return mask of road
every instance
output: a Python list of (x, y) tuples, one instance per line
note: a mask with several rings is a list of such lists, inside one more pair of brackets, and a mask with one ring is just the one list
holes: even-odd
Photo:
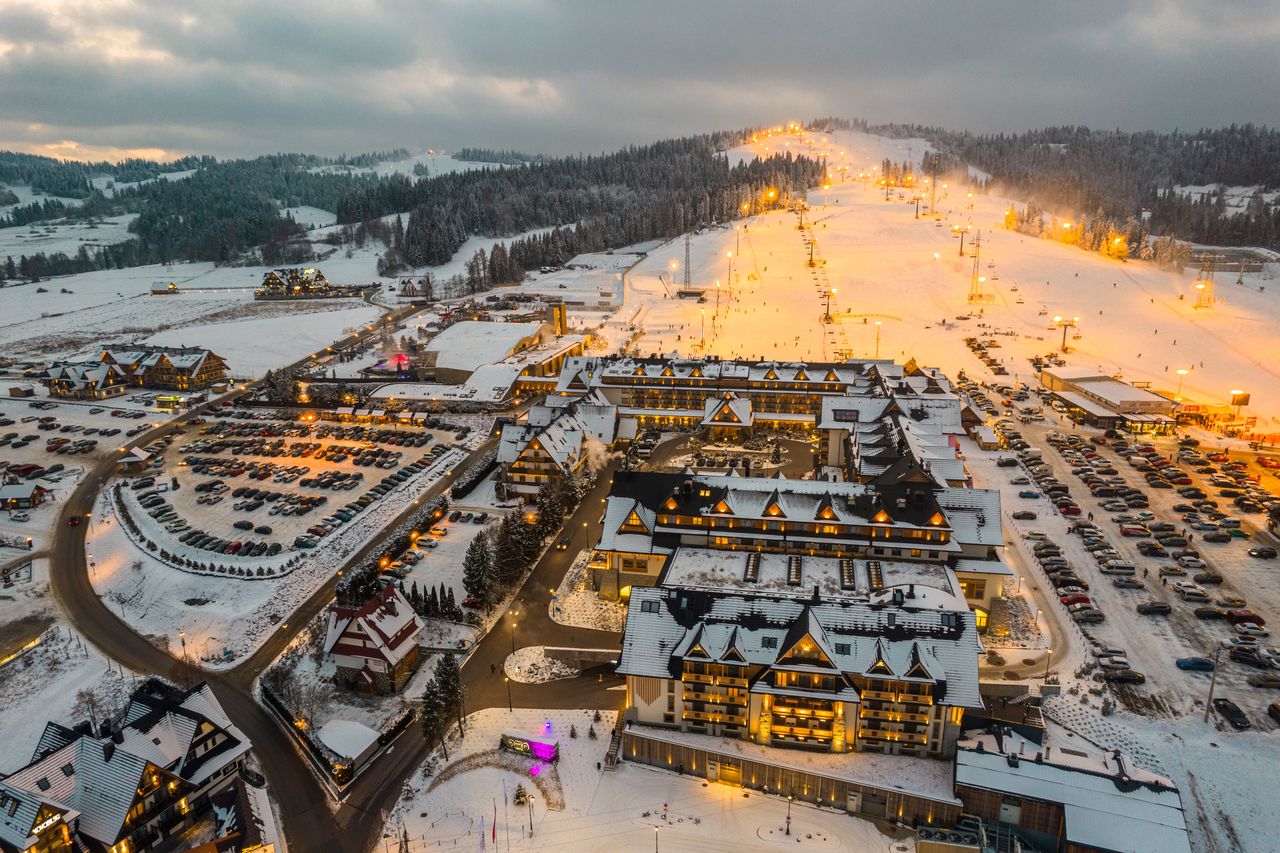
[[(362, 849), (349, 844), (331, 810), (329, 798), (294, 745), (294, 741), (254, 699), (252, 685), (259, 674), (331, 599), (336, 577), (325, 584), (247, 660), (227, 672), (208, 672), (188, 664), (155, 647), (103, 604), (88, 579), (85, 547), (86, 525), (69, 526), (71, 517), (89, 518), (100, 491), (117, 471), (117, 457), (112, 454), (90, 468), (60, 510), (49, 547), (51, 592), (73, 627), (112, 660), (137, 673), (158, 675), (182, 683), (208, 682), (229, 717), (252, 744), (279, 809), (290, 848), (299, 851), (341, 852)], [(127, 442), (125, 449), (145, 444), (215, 407), (211, 402), (196, 408)], [(353, 559), (358, 561), (382, 546), (386, 536), (415, 508), (410, 503), (402, 514), (371, 540)], [(458, 467), (463, 468), (495, 445), (492, 438)], [(447, 477), (422, 495), (431, 498), (452, 483)], [(357, 342), (363, 335), (353, 335), (335, 344), (335, 350)], [(370, 836), (367, 826), (357, 827), (364, 836)], [(290, 367), (302, 365), (306, 357)]]
[[(467, 711), (508, 706), (507, 684), (500, 673), (513, 646), (540, 645), (592, 648), (620, 648), (620, 633), (561, 626), (547, 614), (553, 588), (557, 588), (577, 553), (597, 542), (602, 509), (617, 462), (612, 462), (597, 474), (596, 483), (562, 528), (572, 541), (566, 551), (548, 548), (507, 608), (516, 612), (515, 620), (505, 617), (485, 636), (461, 667)], [(382, 839), (382, 809), (389, 812), (399, 798), (404, 782), (415, 772), (431, 749), (415, 727), (410, 727), (398, 737), (393, 746), (365, 770), (349, 791), (336, 817), (349, 851), (371, 850)], [(543, 684), (509, 683), (512, 707), (608, 709), (621, 706), (623, 680), (612, 673), (612, 667), (603, 666), (584, 671), (578, 678)], [(561, 533), (549, 539), (558, 542)], [(513, 638), (511, 621), (515, 622)]]
[[(286, 731), (253, 698), (253, 683), (259, 675), (332, 599), (336, 576), (323, 585), (243, 663), (225, 672), (208, 672), (187, 664), (151, 644), (103, 604), (89, 582), (85, 557), (86, 524), (70, 527), (72, 516), (87, 518), (100, 491), (115, 473), (116, 463), (111, 457), (92, 468), (63, 506), (52, 537), (50, 587), (74, 628), (113, 660), (136, 672), (159, 675), (182, 683), (208, 682), (229, 716), (252, 743), (279, 809), (290, 848), (302, 851), (346, 851), (370, 849), (381, 837), (383, 821), (380, 810), (392, 808), (405, 780), (416, 771), (429, 749), (415, 727), (409, 727), (348, 792), (335, 815), (330, 811), (331, 800)], [(511, 608), (517, 612), (516, 642), (613, 649), (619, 645), (620, 634), (564, 627), (548, 618), (550, 590), (559, 585), (575, 554), (595, 543), (601, 509), (612, 475), (612, 465), (601, 472), (597, 482), (565, 526), (572, 540), (568, 551), (547, 550), (513, 600)], [(515, 706), (609, 708), (621, 702), (620, 679), (598, 667), (577, 678), (548, 685), (511, 684), (511, 699)], [(510, 625), (502, 623), (484, 638), (462, 668), (469, 710), (504, 706), (507, 702), (506, 683), (492, 672), (501, 668), (511, 647)], [(382, 549), (387, 535), (416, 508), (411, 504), (347, 563), (352, 566)], [(463, 469), (496, 445), (491, 438), (457, 467)], [(447, 477), (422, 495), (427, 500), (444, 490), (452, 481)], [(141, 436), (134, 444), (147, 443), (173, 423)], [(195, 409), (183, 418), (199, 415)]]

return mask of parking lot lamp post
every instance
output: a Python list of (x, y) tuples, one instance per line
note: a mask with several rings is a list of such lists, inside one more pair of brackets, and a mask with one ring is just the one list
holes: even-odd
[(1178, 376), (1178, 382), (1177, 389), (1174, 400), (1181, 401), (1182, 397), (1181, 392), (1183, 380), (1185, 376), (1189, 373), (1189, 370), (1184, 368), (1180, 368), (1175, 371)]
[(513, 711), (512, 702), (511, 690), (510, 685), (510, 677), (504, 677), (504, 681), (506, 684), (508, 703), (508, 707), (509, 713)]
[(1044, 679), (1046, 683), (1049, 676), (1052, 651), (1052, 647), (1046, 647), (1046, 661)]
[(1208, 724), (1210, 709), (1212, 708), (1213, 696), (1216, 684), (1216, 679), (1221, 652), (1224, 644), (1218, 643), (1215, 650), (1214, 659), (1214, 667), (1211, 674), (1211, 678), (1205, 706), (1204, 718), (1204, 722)]
[(787, 798), (788, 804), (786, 823), (786, 835), (791, 835), (791, 810), (792, 802), (794, 798), (790, 793)]
[(517, 613), (514, 609), (509, 612), (509, 623), (511, 644), (512, 654), (515, 654), (516, 649), (515, 642), (515, 637), (516, 619)]

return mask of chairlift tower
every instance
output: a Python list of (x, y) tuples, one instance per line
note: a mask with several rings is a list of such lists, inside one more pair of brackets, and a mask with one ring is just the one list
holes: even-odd
[(1193, 309), (1212, 309), (1216, 301), (1214, 290), (1214, 274), (1217, 256), (1205, 252), (1201, 257), (1201, 266), (1194, 286), (1197, 292), (1197, 296)]
[(967, 301), (971, 304), (982, 304), (994, 302), (994, 294), (985, 293), (984, 285), (987, 278), (980, 274), (980, 259), (981, 233), (979, 229), (971, 243), (973, 261), (971, 275), (971, 283)]
[(691, 235), (686, 232), (684, 243), (684, 288), (687, 292), (692, 289), (691, 280), (691, 264), (690, 260), (691, 254)]

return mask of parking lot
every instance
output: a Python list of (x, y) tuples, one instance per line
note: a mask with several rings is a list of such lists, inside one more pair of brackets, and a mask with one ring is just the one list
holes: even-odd
[(321, 547), (325, 538), (446, 453), (457, 434), (437, 429), (347, 426), (298, 420), (291, 413), (238, 412), (194, 423), (147, 446), (163, 462), (151, 475), (131, 477), (125, 493), (133, 516), (150, 516), (149, 534), (176, 552), (258, 557)]
[[(1273, 728), (1268, 709), (1280, 696), (1274, 677), (1280, 659), (1264, 624), (1280, 610), (1280, 586), (1269, 550), (1275, 542), (1263, 532), (1267, 504), (1274, 500), (1249, 479), (1257, 473), (1167, 437), (1151, 444), (1132, 438), (1109, 439), (1097, 431), (1065, 432), (1047, 424), (1016, 424), (1007, 420), (1003, 428), (1013, 466), (986, 471), (1006, 493), (1006, 510), (1018, 532), (1017, 548), (1044, 597), (1095, 642), (1089, 656), (1129, 706), (1144, 713), (1191, 713), (1204, 708), (1215, 654), (1219, 661), (1215, 697), (1233, 700), (1253, 727)], [(1225, 727), (1230, 709), (1225, 707), (1216, 722)], [(1097, 656), (1097, 649), (1110, 649), (1117, 654)]]

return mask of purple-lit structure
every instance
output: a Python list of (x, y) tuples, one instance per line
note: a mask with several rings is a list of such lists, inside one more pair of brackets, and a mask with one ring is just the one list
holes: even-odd
[(500, 737), (500, 748), (542, 761), (550, 763), (558, 762), (560, 756), (558, 742), (553, 740), (517, 733), (503, 733)]

